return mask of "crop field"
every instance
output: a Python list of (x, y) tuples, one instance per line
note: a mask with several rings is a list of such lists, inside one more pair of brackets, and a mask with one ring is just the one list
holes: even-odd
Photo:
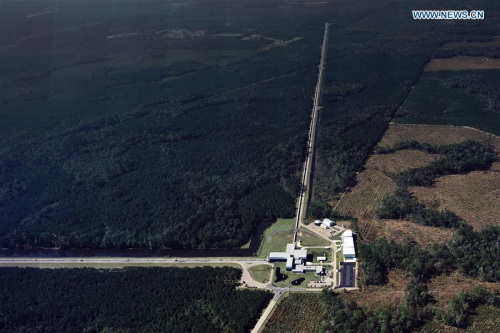
[(500, 283), (483, 282), (475, 279), (464, 276), (457, 271), (454, 271), (448, 275), (440, 275), (432, 278), (428, 284), (429, 293), (434, 297), (437, 302), (437, 306), (442, 307), (449, 303), (459, 292), (467, 292), (478, 286), (482, 286), (489, 291), (500, 290)]
[(301, 294), (297, 293), (291, 293), (290, 295), (282, 299), (279, 303), (266, 324), (263, 331), (265, 333), (283, 333), (287, 332), (308, 333), (315, 333), (320, 332), (320, 328), (322, 320), (323, 311), (317, 294), (309, 293), (305, 293)]
[(370, 310), (397, 304), (401, 302), (405, 295), (405, 288), (410, 280), (403, 271), (395, 270), (391, 270), (389, 273), (389, 281), (386, 285), (380, 286), (372, 286), (364, 287), (359, 291), (352, 291), (342, 294), (343, 299), (347, 301), (354, 301), (360, 305), (365, 307)]
[(424, 72), (403, 104), (396, 114), (395, 122), (411, 124), (450, 125), (468, 126), (500, 136), (500, 114), (498, 110), (500, 106), (497, 91), (500, 86), (500, 70), (491, 69), (489, 70), (472, 70), (454, 71), (450, 70)]
[(457, 56), (459, 57), (447, 58), (436, 58), (431, 60), (425, 67), (424, 71), (433, 71), (456, 70), (469, 70), (496, 69), (500, 69), (500, 59), (483, 57)]
[(377, 226), (374, 231), (374, 235), (369, 238), (379, 238), (384, 237), (389, 240), (392, 240), (397, 242), (402, 241), (415, 242), (424, 248), (432, 246), (432, 245), (445, 243), (449, 241), (453, 238), (453, 231), (449, 229), (426, 226), (403, 220), (390, 220), (380, 219), (375, 222)]
[(477, 309), (476, 313), (471, 318), (471, 324), (468, 328), (464, 329), (453, 327), (447, 326), (443, 323), (436, 320), (432, 321), (425, 325), (422, 329), (417, 332), (422, 333), (440, 333), (444, 332), (449, 333), (487, 332), (500, 332), (500, 310), (490, 306), (481, 306)]

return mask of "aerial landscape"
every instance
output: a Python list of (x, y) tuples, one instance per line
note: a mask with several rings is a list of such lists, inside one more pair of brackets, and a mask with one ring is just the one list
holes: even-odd
[[(223, 0), (0, 0), (0, 332), (500, 332), (500, 3), (495, 1), (365, 0), (355, 1)], [(417, 19), (417, 11), (439, 11), (441, 18)], [(467, 11), (470, 19), (444, 18), (454, 11)]]

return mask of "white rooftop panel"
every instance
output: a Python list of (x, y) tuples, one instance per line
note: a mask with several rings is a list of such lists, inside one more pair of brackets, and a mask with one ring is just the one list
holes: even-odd
[(342, 246), (345, 247), (354, 247), (354, 242), (352, 237), (345, 237), (344, 239), (343, 237), (343, 242)]
[(294, 255), (295, 258), (303, 259), (307, 259), (307, 249), (303, 249), (305, 250), (295, 250)]

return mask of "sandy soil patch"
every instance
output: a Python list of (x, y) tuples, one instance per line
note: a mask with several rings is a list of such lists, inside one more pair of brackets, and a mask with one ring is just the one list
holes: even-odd
[(452, 175), (438, 178), (434, 187), (413, 187), (412, 190), (421, 202), (436, 200), (440, 203), (440, 208), (446, 208), (454, 212), (462, 218), (476, 230), (489, 226), (500, 225), (500, 172), (496, 171), (477, 171), (464, 175)]
[(382, 171), (386, 173), (401, 172), (413, 168), (423, 167), (440, 158), (440, 156), (426, 153), (418, 150), (401, 150), (391, 154), (380, 154), (372, 155), (368, 160), (365, 166), (366, 169)]
[(425, 66), (424, 71), (430, 71), (453, 70), (463, 70), (486, 69), (496, 69), (500, 68), (500, 59), (491, 58), (485, 57), (478, 57), (458, 56), (451, 58), (441, 58), (433, 59)]
[(397, 242), (404, 241), (414, 242), (425, 248), (425, 247), (429, 247), (435, 244), (442, 244), (451, 240), (453, 236), (453, 231), (450, 229), (425, 226), (405, 220), (378, 220), (376, 223), (376, 234), (377, 238), (385, 237), (387, 239), (392, 240)]

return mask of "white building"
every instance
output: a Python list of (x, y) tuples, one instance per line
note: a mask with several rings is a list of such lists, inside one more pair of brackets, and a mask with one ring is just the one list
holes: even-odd
[(343, 258), (345, 262), (355, 262), (357, 257), (355, 247), (353, 234), (351, 230), (347, 230), (342, 233), (341, 238), (341, 245), (343, 253)]
[(306, 264), (307, 254), (307, 249), (303, 249), (295, 243), (291, 243), (286, 245), (286, 252), (271, 252), (268, 259), (270, 261), (286, 261), (286, 269), (295, 273), (303, 273), (307, 271), (314, 271), (318, 274), (322, 274), (323, 270), (323, 266), (315, 266)]
[(327, 218), (325, 218), (322, 223), (328, 225), (330, 227), (335, 225), (335, 222)]

